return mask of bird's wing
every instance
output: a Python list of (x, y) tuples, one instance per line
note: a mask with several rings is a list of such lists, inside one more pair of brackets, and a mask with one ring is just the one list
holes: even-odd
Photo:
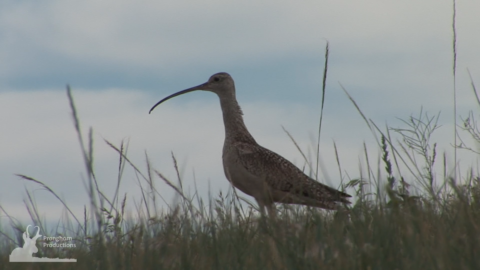
[(290, 162), (281, 156), (261, 146), (248, 143), (237, 142), (233, 146), (238, 150), (240, 162), (247, 171), (252, 174), (265, 180), (270, 188), (303, 197), (319, 201), (334, 201), (350, 203), (347, 198), (352, 196), (322, 184), (305, 175), (302, 171)]

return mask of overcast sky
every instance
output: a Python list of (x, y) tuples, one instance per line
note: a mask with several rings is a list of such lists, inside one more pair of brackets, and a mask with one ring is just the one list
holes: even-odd
[[(94, 132), (95, 168), (101, 190), (112, 197), (117, 178), (118, 156), (102, 139), (106, 139), (118, 145), (123, 138), (130, 141), (128, 156), (146, 173), (145, 151), (155, 169), (176, 182), (170, 152), (176, 156), (182, 169), (185, 189), (194, 192), (194, 177), (201, 197), (206, 199), (210, 185), (212, 195), (228, 191), (229, 185), (223, 173), (221, 154), (224, 132), (218, 98), (211, 93), (199, 91), (167, 101), (149, 115), (148, 110), (160, 99), (175, 92), (205, 82), (212, 74), (222, 71), (230, 73), (235, 80), (238, 100), (243, 109), (246, 125), (260, 144), (280, 154), (300, 167), (305, 166), (302, 157), (283, 130), (283, 125), (306, 152), (312, 152), (318, 126), (326, 39), (330, 45), (327, 90), (321, 138), (321, 155), (325, 168), (318, 180), (335, 187), (340, 185), (340, 176), (333, 152), (333, 140), (337, 145), (345, 183), (360, 176), (359, 166), (364, 165), (363, 142), (368, 147), (370, 159), (377, 163), (379, 150), (371, 133), (341, 88), (340, 83), (352, 95), (367, 117), (383, 127), (387, 124), (401, 128), (399, 119), (417, 115), (421, 107), (432, 116), (441, 112), (439, 122), (442, 126), (435, 135), (439, 153), (447, 152), (450, 169), (453, 165), (453, 105), (452, 2), (432, 0), (414, 1), (235, 1), (11, 1), (0, 2), (0, 203), (13, 217), (27, 221), (28, 213), (23, 203), (26, 188), (34, 193), (40, 211), (47, 220), (58, 220), (63, 206), (38, 186), (19, 179), (15, 174), (24, 174), (42, 181), (63, 197), (79, 216), (89, 203), (84, 186), (85, 170), (65, 90), (66, 84), (71, 84), (84, 134), (92, 127)], [(472, 93), (467, 68), (479, 88), (480, 82), (480, 2), (460, 0), (457, 4), (457, 95), (458, 119), (467, 117), (471, 109), (476, 116), (479, 108)], [(131, 168), (126, 168), (120, 194), (127, 192), (130, 206), (140, 199), (139, 186)], [(173, 191), (156, 177), (157, 188), (167, 201), (172, 201)], [(463, 168), (477, 167), (477, 157), (461, 154), (459, 158)], [(0, 212), (0, 223), (8, 219)]]

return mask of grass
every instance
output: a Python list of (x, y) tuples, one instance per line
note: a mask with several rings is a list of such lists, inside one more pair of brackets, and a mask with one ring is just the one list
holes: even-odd
[[(299, 206), (277, 205), (278, 219), (262, 221), (255, 206), (246, 202), (234, 190), (209, 198), (207, 202), (197, 196), (189, 197), (185, 195), (176, 160), (172, 153), (173, 164), (177, 172), (178, 185), (152, 167), (147, 156), (143, 170), (127, 157), (128, 144), (122, 142), (119, 146), (105, 141), (119, 155), (118, 178), (115, 194), (110, 199), (100, 190), (94, 170), (93, 131), (89, 130), (87, 139), (83, 137), (72, 93), (68, 87), (68, 96), (85, 166), (87, 191), (90, 199), (81, 217), (74, 215), (66, 202), (44, 183), (30, 176), (18, 175), (22, 179), (33, 182), (45, 189), (63, 204), (67, 213), (55, 235), (71, 236), (76, 247), (63, 249), (41, 248), (35, 256), (40, 257), (78, 259), (76, 264), (58, 263), (8, 263), (8, 253), (23, 243), (22, 234), (26, 228), (0, 206), (9, 220), (11, 233), (0, 227), (0, 268), (15, 269), (140, 269), (480, 269), (480, 179), (478, 171), (470, 169), (460, 175), (456, 165), (450, 173), (447, 168), (447, 156), (438, 154), (437, 145), (431, 138), (437, 129), (440, 115), (430, 116), (421, 110), (419, 114), (403, 120), (404, 126), (399, 128), (386, 127), (384, 131), (365, 116), (353, 98), (344, 90), (377, 140), (380, 154), (376, 164), (369, 161), (368, 148), (364, 145), (366, 165), (362, 166), (356, 178), (350, 179), (342, 172), (340, 158), (336, 156), (341, 178), (346, 182), (342, 187), (357, 197), (354, 203), (334, 212)], [(125, 167), (135, 170), (142, 196), (140, 204), (133, 204), (136, 216), (127, 216), (125, 208), (134, 201), (119, 193)], [(176, 203), (160, 209), (161, 194), (154, 188), (158, 178), (167, 183), (178, 196)], [(27, 208), (34, 224), (46, 229), (32, 194), (27, 190)], [(480, 144), (480, 132), (472, 113), (464, 120), (462, 129)], [(286, 132), (304, 158), (309, 170), (318, 174), (318, 141), (316, 162), (309, 161), (293, 138)], [(464, 143), (455, 126), (455, 148), (479, 153)], [(324, 97), (327, 68), (326, 60), (323, 82)], [(472, 79), (472, 89), (480, 104)], [(434, 172), (439, 169), (444, 172), (439, 176)], [(320, 115), (319, 142), (322, 119)], [(454, 60), (456, 54), (454, 34)], [(328, 61), (328, 46), (325, 55)]]
[[(42, 182), (28, 176), (20, 175), (25, 180), (32, 181), (46, 189), (64, 205), (69, 214), (56, 235), (73, 236), (77, 248), (54, 249), (40, 248), (37, 257), (64, 258), (77, 258), (74, 268), (83, 269), (313, 269), (478, 269), (480, 265), (478, 254), (480, 250), (480, 190), (478, 174), (470, 173), (461, 181), (445, 174), (443, 182), (439, 183), (432, 171), (437, 159), (435, 144), (429, 142), (430, 136), (436, 129), (438, 116), (432, 117), (422, 113), (405, 121), (405, 128), (388, 130), (385, 134), (380, 133), (379, 147), (382, 153), (377, 166), (384, 173), (377, 172), (367, 164), (369, 173), (347, 183), (344, 188), (353, 188), (358, 198), (354, 204), (335, 212), (329, 212), (312, 208), (279, 205), (278, 221), (267, 220), (267, 227), (262, 228), (257, 209), (247, 205), (233, 192), (222, 194), (205, 202), (197, 197), (189, 198), (182, 193), (181, 177), (177, 185), (152, 168), (147, 157), (146, 172), (139, 169), (127, 156), (127, 146), (123, 143), (118, 147), (106, 141), (119, 154), (118, 181), (119, 186), (125, 166), (131, 166), (137, 173), (143, 196), (141, 205), (137, 205), (136, 217), (126, 217), (125, 210), (128, 200), (117, 192), (109, 199), (99, 190), (93, 167), (92, 130), (84, 144), (72, 95), (68, 89), (71, 106), (88, 176), (87, 184), (90, 200), (83, 217), (76, 217), (58, 195)], [(11, 223), (16, 232), (16, 240), (3, 232), (0, 240), (1, 264), (10, 269), (38, 269), (46, 266), (38, 263), (9, 263), (7, 254), (22, 242), (21, 237), (25, 227), (12, 218)], [(179, 196), (178, 203), (159, 210), (157, 198), (160, 194), (153, 186), (156, 178), (163, 179)], [(43, 226), (30, 192), (26, 191), (30, 202), (27, 207), (35, 224)], [(413, 177), (410, 184), (396, 171), (403, 167)], [(464, 122), (466, 130), (477, 135), (473, 119)], [(68, 269), (72, 264), (48, 264), (48, 269)], [(394, 144), (391, 139), (391, 131), (398, 133), (403, 139)], [(175, 157), (171, 156), (178, 173)], [(417, 196), (411, 195), (415, 189)]]
[[(147, 158), (146, 170), (139, 169), (127, 156), (128, 145), (122, 143), (118, 147), (106, 141), (119, 155), (117, 192), (109, 199), (98, 187), (93, 167), (93, 145), (91, 128), (87, 139), (83, 138), (72, 94), (69, 88), (68, 95), (87, 173), (87, 191), (91, 200), (82, 217), (77, 217), (54, 191), (42, 182), (29, 176), (19, 175), (24, 180), (34, 182), (48, 191), (62, 203), (69, 214), (63, 221), (56, 235), (71, 236), (77, 248), (54, 249), (40, 248), (37, 257), (62, 258), (77, 258), (74, 268), (85, 269), (279, 269), (479, 269), (480, 231), (480, 179), (477, 172), (468, 171), (462, 180), (447, 173), (445, 155), (439, 163), (435, 143), (430, 142), (432, 134), (437, 130), (438, 115), (432, 117), (422, 112), (405, 120), (403, 128), (388, 128), (383, 132), (364, 116), (366, 122), (377, 135), (381, 154), (375, 169), (367, 158), (367, 173), (360, 171), (360, 177), (348, 181), (343, 187), (353, 190), (357, 198), (354, 204), (333, 212), (304, 207), (278, 205), (278, 220), (267, 220), (266, 227), (262, 227), (256, 206), (245, 204), (235, 192), (222, 193), (206, 202), (197, 197), (190, 198), (183, 194), (182, 182), (175, 157), (171, 156), (180, 181), (176, 185), (153, 168)], [(0, 264), (10, 269), (35, 269), (45, 267), (40, 264), (9, 263), (7, 255), (17, 246), (23, 243), (21, 236), (26, 226), (19, 223), (1, 208), (10, 219), (14, 234), (0, 233)], [(142, 205), (135, 205), (137, 216), (126, 217), (125, 206), (132, 201), (118, 193), (123, 171), (128, 166), (135, 170), (142, 193)], [(158, 198), (160, 194), (153, 183), (159, 178), (166, 182), (178, 195), (178, 203), (159, 210)], [(45, 229), (31, 193), (27, 191), (27, 208), (34, 223)], [(480, 135), (471, 114), (464, 122), (464, 130), (479, 141)], [(68, 269), (72, 264), (48, 264), (48, 269)], [(434, 173), (435, 165), (442, 166), (444, 173), (440, 179)], [(401, 138), (394, 143), (392, 132)], [(365, 156), (368, 157), (368, 150), (365, 146)], [(402, 175), (409, 175), (409, 181)]]

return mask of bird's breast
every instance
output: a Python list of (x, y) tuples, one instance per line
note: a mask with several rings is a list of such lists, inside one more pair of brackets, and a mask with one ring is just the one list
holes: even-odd
[(245, 167), (242, 162), (242, 158), (239, 153), (236, 149), (232, 147), (224, 146), (223, 153), (222, 157), (223, 161), (224, 172), (227, 179), (231, 182), (233, 186), (237, 188), (243, 192), (251, 196), (257, 197), (258, 193), (263, 189), (264, 182), (261, 178), (250, 173)]

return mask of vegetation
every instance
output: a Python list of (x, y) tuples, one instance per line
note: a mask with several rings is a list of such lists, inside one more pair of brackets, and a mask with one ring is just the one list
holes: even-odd
[[(125, 214), (127, 199), (118, 193), (108, 199), (98, 187), (93, 168), (93, 154), (92, 131), (84, 144), (72, 95), (68, 88), (70, 102), (88, 177), (89, 207), (85, 209), (83, 218), (74, 216), (68, 206), (52, 189), (32, 177), (20, 175), (23, 179), (34, 182), (46, 189), (62, 203), (71, 215), (64, 220), (58, 235), (73, 236), (76, 248), (54, 249), (40, 249), (36, 257), (63, 258), (77, 258), (76, 268), (113, 269), (356, 269), (474, 269), (480, 268), (480, 229), (480, 177), (471, 170), (463, 179), (457, 179), (454, 173), (447, 174), (445, 154), (441, 163), (445, 172), (440, 180), (433, 172), (438, 160), (435, 143), (429, 141), (437, 127), (438, 116), (431, 117), (421, 111), (418, 117), (406, 119), (404, 128), (389, 128), (383, 134), (371, 120), (366, 122), (379, 137), (380, 158), (376, 169), (367, 161), (367, 175), (350, 180), (343, 187), (354, 189), (357, 199), (353, 204), (334, 212), (299, 206), (278, 205), (278, 218), (262, 220), (254, 205), (245, 204), (233, 191), (205, 202), (197, 197), (189, 198), (183, 195), (181, 177), (178, 186), (151, 167), (147, 156), (146, 173), (129, 160), (123, 143), (118, 147), (106, 141), (119, 155), (118, 185), (120, 185), (124, 168), (130, 165), (136, 172), (142, 182), (143, 205), (137, 205), (137, 216), (127, 218)], [(17, 238), (1, 232), (0, 243), (1, 265), (8, 265), (8, 269), (41, 268), (41, 264), (8, 263), (8, 253), (23, 242), (21, 236), (26, 227), (9, 216)], [(153, 183), (156, 177), (164, 180), (179, 196), (179, 203), (158, 210), (157, 193)], [(464, 128), (480, 144), (480, 135), (471, 114), (464, 122)], [(28, 209), (34, 224), (43, 224), (31, 194), (27, 191), (29, 200)], [(66, 263), (49, 264), (49, 269), (62, 269), (72, 266)], [(391, 132), (398, 134), (402, 139), (393, 144)], [(407, 182), (402, 174), (411, 175), (411, 181)], [(176, 160), (172, 154), (175, 168), (178, 172)], [(468, 148), (462, 143), (460, 148)]]

